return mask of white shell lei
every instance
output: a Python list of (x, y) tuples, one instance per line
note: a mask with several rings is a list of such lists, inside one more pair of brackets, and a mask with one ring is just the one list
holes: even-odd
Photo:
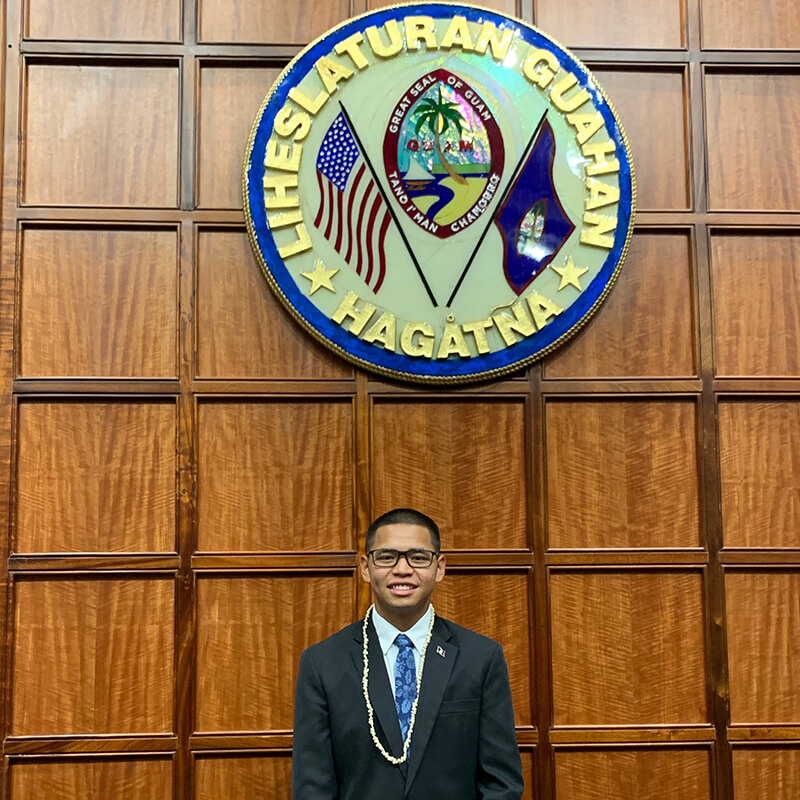
[(420, 662), (416, 677), (417, 693), (411, 709), (411, 717), (408, 731), (403, 744), (402, 757), (394, 757), (384, 748), (377, 735), (374, 722), (374, 710), (369, 697), (368, 682), (369, 671), (368, 654), (368, 623), (370, 615), (374, 608), (374, 603), (368, 610), (364, 618), (363, 627), (363, 643), (362, 656), (363, 660), (362, 677), (362, 687), (368, 715), (370, 733), (374, 744), (378, 750), (387, 761), (395, 765), (401, 764), (407, 761), (410, 742), (414, 730), (416, 715), (420, 692), (421, 679), (427, 650), (432, 637), (432, 631), (435, 618), (435, 612), (432, 605), (430, 605), (431, 616), (427, 633), (420, 655)]

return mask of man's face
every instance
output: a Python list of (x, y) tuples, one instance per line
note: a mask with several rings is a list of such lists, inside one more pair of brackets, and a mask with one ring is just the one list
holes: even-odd
[[(401, 630), (406, 630), (422, 617), (427, 609), (431, 595), (436, 584), (443, 579), (445, 572), (445, 556), (434, 558), (430, 566), (423, 568), (410, 566), (405, 557), (400, 557), (394, 567), (377, 567), (372, 558), (365, 555), (361, 557), (361, 574), (363, 579), (371, 585), (376, 609), (381, 616)], [(427, 528), (419, 525), (397, 523), (383, 526), (377, 530), (371, 549), (393, 549), (402, 552), (415, 549), (434, 550)]]

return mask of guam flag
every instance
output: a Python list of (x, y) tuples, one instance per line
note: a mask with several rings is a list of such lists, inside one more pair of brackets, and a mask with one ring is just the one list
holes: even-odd
[(502, 236), (504, 248), (504, 268), (507, 281), (518, 296), (552, 260), (574, 230), (574, 225), (567, 216), (557, 196), (553, 178), (553, 167), (556, 145), (552, 127), (545, 120), (526, 161), (520, 170), (494, 220)]

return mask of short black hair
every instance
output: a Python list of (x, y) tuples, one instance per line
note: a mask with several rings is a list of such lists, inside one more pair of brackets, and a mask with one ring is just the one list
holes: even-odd
[(440, 532), (436, 523), (432, 518), (421, 512), (410, 508), (395, 508), (381, 515), (372, 522), (367, 530), (365, 540), (365, 547), (367, 554), (372, 548), (378, 529), (391, 524), (403, 524), (418, 525), (427, 529), (430, 535), (432, 547), (435, 552), (440, 552), (441, 544)]

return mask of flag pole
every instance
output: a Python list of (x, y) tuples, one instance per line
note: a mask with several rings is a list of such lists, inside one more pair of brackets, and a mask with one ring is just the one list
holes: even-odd
[(369, 169), (381, 195), (398, 230), (415, 267), (434, 308), (439, 306), (426, 279), (403, 230), (392, 206), (386, 194), (356, 130), (348, 113), (342, 102), (338, 101), (346, 122)]
[(451, 305), (465, 278), (477, 253), (479, 250), (489, 229), (493, 223), (498, 210), (501, 208), (522, 167), (525, 162), (544, 121), (547, 113), (547, 109), (545, 109), (524, 150), (521, 157), (516, 166), (514, 171), (477, 243), (454, 288), (447, 302), (447, 308)]

